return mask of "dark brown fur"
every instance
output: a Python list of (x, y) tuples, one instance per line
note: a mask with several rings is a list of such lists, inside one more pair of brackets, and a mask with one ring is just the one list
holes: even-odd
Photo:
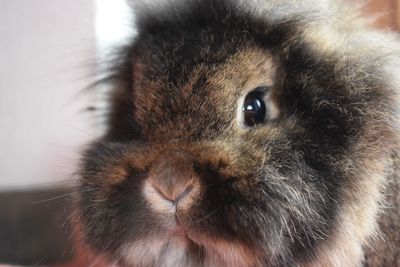
[[(139, 19), (139, 33), (132, 45), (124, 49), (115, 72), (115, 87), (107, 134), (84, 153), (82, 167), (82, 182), (79, 189), (76, 216), (82, 239), (94, 252), (129, 266), (353, 266), (364, 262), (364, 251), (377, 231), (376, 217), (386, 211), (381, 209), (382, 194), (391, 176), (390, 189), (396, 188), (398, 181), (393, 158), (397, 149), (397, 135), (398, 89), (389, 68), (395, 56), (394, 49), (367, 42), (374, 33), (368, 31), (353, 39), (365, 26), (360, 22), (343, 23), (347, 18), (344, 13), (334, 15), (311, 1), (302, 1), (299, 7), (282, 0), (281, 6), (260, 1), (255, 8), (241, 1), (193, 1), (150, 12), (144, 8)], [(241, 98), (260, 85), (270, 87), (271, 97), (268, 103), (279, 111), (277, 117), (251, 128), (243, 127), (240, 117)], [(390, 249), (367, 253), (368, 264), (372, 266), (398, 261), (398, 248), (392, 244), (398, 240), (398, 202), (381, 221)], [(171, 201), (180, 195), (174, 191), (187, 184), (193, 188), (185, 205), (170, 207)], [(393, 195), (388, 197), (390, 206), (395, 203)], [(343, 21), (336, 23), (336, 16), (343, 16)]]

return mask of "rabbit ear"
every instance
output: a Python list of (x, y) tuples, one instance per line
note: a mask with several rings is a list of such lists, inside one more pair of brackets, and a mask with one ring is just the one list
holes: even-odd
[(134, 123), (132, 117), (134, 113), (134, 104), (132, 90), (134, 90), (135, 74), (135, 46), (129, 45), (131, 46), (122, 46), (116, 49), (110, 60), (105, 76), (106, 82), (109, 86), (109, 93), (107, 93), (108, 103), (110, 103), (109, 110), (107, 116), (108, 120), (106, 124), (108, 127), (106, 137), (108, 139), (118, 141), (130, 140), (138, 134), (138, 128)]
[(96, 109), (96, 113), (102, 118), (98, 120), (106, 126), (106, 138), (112, 140), (119, 140), (131, 138), (137, 134), (136, 128), (133, 124), (131, 116), (133, 112), (133, 95), (132, 93), (135, 75), (134, 67), (135, 55), (135, 46), (132, 46), (132, 40), (129, 44), (122, 44), (112, 47), (98, 58), (97, 63), (97, 77), (96, 81), (88, 86), (87, 89), (95, 89), (98, 98), (100, 103)]

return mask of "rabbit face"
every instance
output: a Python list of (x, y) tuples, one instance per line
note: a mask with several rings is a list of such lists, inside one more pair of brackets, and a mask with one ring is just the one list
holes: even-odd
[(374, 230), (374, 219), (379, 198), (379, 184), (384, 176), (393, 130), (390, 126), (392, 99), (390, 90), (382, 90), (382, 82), (374, 78), (377, 70), (356, 57), (344, 59), (337, 54), (322, 55), (318, 47), (310, 46), (303, 32), (304, 27), (296, 21), (273, 25), (252, 21), (249, 17), (232, 14), (225, 21), (199, 22), (183, 26), (172, 21), (145, 25), (125, 57), (125, 64), (121, 70), (127, 78), (115, 101), (109, 122), (109, 134), (94, 144), (83, 155), (81, 187), (78, 192), (77, 216), (84, 241), (97, 253), (104, 254), (129, 266), (259, 266), (304, 265), (325, 262), (360, 263), (362, 256), (361, 247)]

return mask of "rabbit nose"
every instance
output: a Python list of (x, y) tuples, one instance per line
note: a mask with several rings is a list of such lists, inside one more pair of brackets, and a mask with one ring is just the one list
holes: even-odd
[(152, 184), (152, 185), (157, 192), (166, 200), (171, 202), (176, 205), (182, 200), (182, 202), (185, 197), (190, 197), (190, 193), (193, 188), (193, 186), (189, 184), (190, 185), (185, 185), (177, 184), (174, 186), (170, 186), (165, 183), (161, 183), (157, 184)]
[(150, 170), (145, 191), (146, 200), (150, 203), (153, 208), (160, 211), (175, 209), (183, 210), (190, 207), (194, 200), (199, 194), (199, 187), (200, 189), (199, 179), (193, 168), (193, 160), (191, 160), (189, 155), (181, 152), (174, 152), (161, 156), (152, 166)]

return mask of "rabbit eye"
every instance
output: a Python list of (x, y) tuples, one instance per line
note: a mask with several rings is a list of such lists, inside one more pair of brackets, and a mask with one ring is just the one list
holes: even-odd
[(253, 126), (261, 123), (265, 121), (266, 115), (266, 106), (263, 97), (263, 92), (256, 90), (255, 90), (251, 92), (245, 97), (244, 103), (242, 109), (244, 122), (246, 126), (252, 127)]

